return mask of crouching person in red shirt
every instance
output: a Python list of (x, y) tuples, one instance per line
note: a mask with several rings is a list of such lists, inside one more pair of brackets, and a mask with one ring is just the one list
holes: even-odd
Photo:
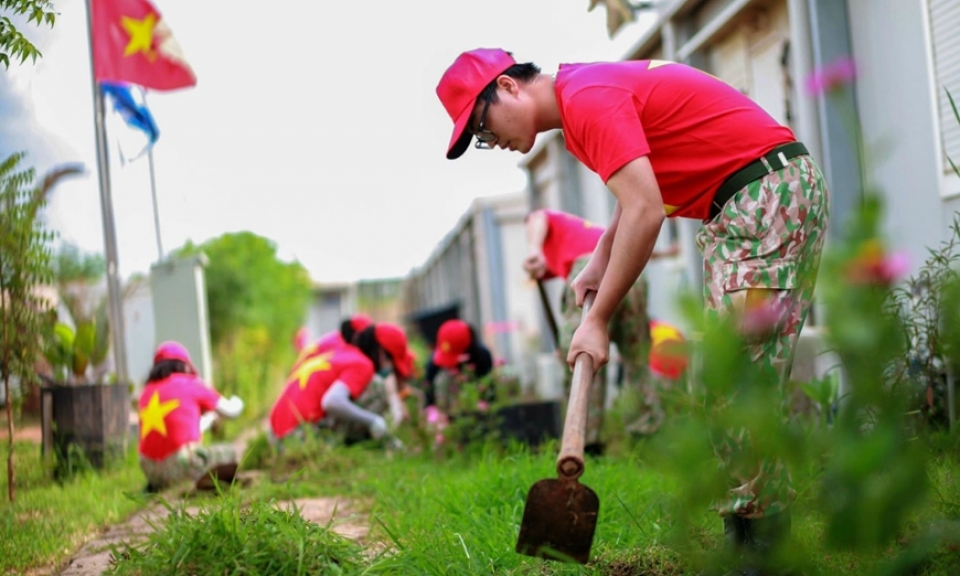
[(185, 347), (176, 342), (164, 342), (158, 347), (148, 379), (139, 399), (139, 418), (140, 438), (139, 443), (140, 465), (148, 481), (146, 492), (155, 492), (185, 480), (196, 483), (197, 488), (211, 487), (213, 478), (223, 482), (231, 482), (237, 470), (237, 454), (233, 447), (228, 445), (203, 446), (201, 419), (214, 414), (230, 418), (238, 417), (243, 409), (243, 401), (236, 396), (225, 398), (199, 378)]
[(406, 336), (399, 327), (384, 322), (366, 327), (351, 342), (319, 351), (295, 366), (282, 393), (273, 407), (269, 417), (272, 443), (282, 442), (291, 436), (303, 436), (303, 428), (314, 426), (328, 415), (339, 423), (347, 423), (363, 427), (372, 439), (381, 439), (388, 435), (388, 424), (382, 415), (360, 406), (361, 399), (378, 374), (392, 381), (391, 374), (402, 380), (410, 376), (414, 358), (408, 349)]

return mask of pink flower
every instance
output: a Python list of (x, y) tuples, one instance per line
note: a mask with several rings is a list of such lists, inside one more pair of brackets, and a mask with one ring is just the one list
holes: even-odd
[(749, 341), (763, 340), (774, 334), (778, 333), (786, 318), (789, 307), (786, 302), (777, 298), (768, 298), (768, 299), (745, 310), (740, 320), (740, 333)]
[(427, 422), (433, 424), (437, 423), (440, 419), (440, 412), (436, 406), (430, 406), (425, 409)]
[(901, 250), (888, 255), (882, 263), (881, 268), (882, 276), (888, 283), (892, 283), (897, 280), (906, 276), (910, 268), (909, 256), (906, 252)]
[(906, 275), (910, 267), (909, 258), (905, 251), (887, 253), (877, 239), (871, 239), (862, 243), (853, 259), (847, 264), (846, 277), (849, 282), (856, 285), (870, 285), (889, 286)]
[(480, 412), (486, 412), (489, 408), (489, 404), (483, 400), (479, 400), (481, 401), (478, 401), (477, 407)]
[(441, 433), (437, 433), (435, 437), (435, 441), (436, 445), (441, 445), (445, 443), (445, 436)]
[(842, 57), (813, 72), (806, 80), (806, 86), (807, 92), (811, 95), (817, 95), (831, 92), (847, 84), (856, 77), (856, 66), (854, 60), (849, 57)]

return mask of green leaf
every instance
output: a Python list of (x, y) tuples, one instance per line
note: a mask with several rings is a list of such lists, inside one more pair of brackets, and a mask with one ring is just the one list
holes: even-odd
[(94, 349), (96, 341), (96, 329), (94, 321), (86, 321), (78, 324), (73, 350), (73, 373), (78, 379), (84, 377), (90, 362), (90, 356)]
[(62, 323), (57, 323), (55, 326), (55, 337), (57, 342), (66, 350), (72, 350), (74, 345), (75, 335), (71, 327)]
[[(960, 111), (959, 113), (955, 102), (949, 89), (945, 88), (946, 93), (955, 118), (959, 124), (960, 122)], [(948, 155), (947, 159), (950, 164), (952, 169), (957, 176), (960, 177), (960, 170), (950, 157)]]

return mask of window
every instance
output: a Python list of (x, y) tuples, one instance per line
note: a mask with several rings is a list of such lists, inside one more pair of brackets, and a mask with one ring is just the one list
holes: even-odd
[[(960, 125), (954, 115), (945, 90), (949, 90), (956, 102), (960, 103), (960, 40), (957, 31), (960, 27), (960, 3), (955, 0), (929, 0), (929, 12), (933, 50), (936, 92), (937, 96), (941, 142), (944, 155), (952, 159), (955, 163), (960, 162)], [(945, 172), (953, 172), (948, 161), (944, 160)]]

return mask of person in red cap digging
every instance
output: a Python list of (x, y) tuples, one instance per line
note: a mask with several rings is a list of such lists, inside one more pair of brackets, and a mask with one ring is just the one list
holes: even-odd
[[(558, 328), (558, 348), (564, 359), (574, 332), (579, 325), (581, 316), (571, 282), (587, 264), (605, 229), (572, 214), (546, 209), (531, 211), (525, 218), (527, 253), (523, 266), (530, 278), (538, 281), (561, 278), (565, 283), (561, 301), (561, 316)], [(641, 275), (613, 314), (609, 328), (612, 341), (616, 343), (623, 368), (623, 378), (629, 390), (640, 394), (639, 412), (627, 426), (628, 431), (643, 436), (653, 435), (660, 427), (665, 417), (656, 383), (648, 374), (648, 358), (650, 347), (649, 317), (647, 311), (647, 292), (645, 280)], [(589, 453), (602, 454), (602, 426), (606, 395), (606, 372), (602, 367), (595, 376), (591, 389), (586, 429), (585, 450)], [(565, 389), (569, 395), (572, 373), (566, 372)], [(652, 255), (656, 258), (676, 252), (669, 251)]]
[[(538, 133), (562, 128), (566, 148), (587, 167), (597, 173), (618, 201), (613, 215), (590, 260), (572, 284), (580, 306), (588, 291), (597, 291), (594, 306), (572, 338), (567, 360), (571, 364), (581, 351), (590, 354), (599, 366), (608, 361), (608, 322), (645, 267), (666, 217), (687, 217), (703, 221), (696, 241), (703, 255), (705, 308), (712, 314), (730, 313), (739, 318), (744, 311), (765, 307), (782, 311), (781, 321), (770, 336), (750, 341), (748, 351), (758, 367), (779, 375), (781, 385), (789, 375), (793, 349), (811, 305), (828, 216), (828, 192), (818, 166), (790, 129), (780, 124), (745, 95), (711, 75), (684, 64), (659, 60), (643, 60), (561, 65), (555, 75), (543, 74), (534, 63), (518, 63), (503, 49), (478, 49), (461, 53), (441, 77), (436, 92), (455, 126), (445, 154), (452, 160), (463, 154), (476, 137), (476, 148), (530, 152)], [(752, 454), (747, 436), (733, 429), (715, 445), (732, 487), (725, 500), (716, 504), (730, 541), (749, 555), (763, 559), (790, 532), (789, 506), (795, 495), (784, 463), (761, 460), (747, 465), (733, 453)]]
[[(471, 325), (459, 319), (452, 319), (444, 322), (437, 331), (435, 347), (425, 370), (425, 405), (428, 422), (433, 423), (438, 418), (443, 419), (456, 409), (457, 399), (463, 385), (479, 380), (491, 373), (493, 369), (493, 358), (490, 351), (482, 342)], [(493, 401), (495, 391), (491, 388), (485, 388), (480, 395), (481, 401), (488, 403)]]
[[(414, 358), (408, 347), (405, 334), (398, 326), (386, 323), (369, 325), (356, 336), (353, 343), (327, 349), (312, 356), (295, 368), (288, 378), (288, 382), (272, 409), (269, 418), (271, 438), (274, 442), (283, 441), (292, 435), (303, 436), (302, 426), (314, 426), (329, 414), (336, 423), (334, 427), (346, 428), (348, 432), (358, 428), (364, 436), (380, 439), (388, 435), (388, 424), (375, 405), (377, 401), (391, 391), (368, 393), (368, 387), (377, 380), (378, 373), (386, 381), (404, 380), (412, 374)], [(391, 393), (396, 397), (396, 386)]]
[(169, 341), (161, 344), (155, 352), (153, 365), (138, 402), (140, 466), (148, 480), (146, 492), (155, 492), (185, 480), (196, 483), (197, 488), (210, 488), (213, 479), (228, 482), (232, 480), (237, 468), (237, 455), (233, 447), (224, 445), (202, 446), (201, 418), (210, 412), (230, 419), (239, 416), (243, 409), (243, 402), (236, 395), (226, 399), (200, 379), (185, 347), (176, 342)]
[(424, 412), (427, 428), (435, 432), (437, 444), (445, 442), (444, 430), (463, 410), (472, 411), (472, 406), (463, 406), (461, 400), (467, 386), (477, 386), (478, 411), (486, 411), (490, 403), (495, 400), (496, 391), (491, 384), (481, 381), (494, 370), (494, 361), (491, 351), (484, 345), (471, 325), (459, 319), (452, 319), (444, 322), (437, 331), (434, 348), (425, 368), (424, 389)]

